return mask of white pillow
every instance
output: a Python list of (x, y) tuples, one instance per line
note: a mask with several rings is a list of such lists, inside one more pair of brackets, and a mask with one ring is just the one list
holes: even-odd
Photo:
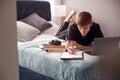
[(17, 21), (17, 38), (19, 42), (23, 42), (30, 41), (38, 34), (40, 33), (40, 31), (32, 26), (21, 21)]

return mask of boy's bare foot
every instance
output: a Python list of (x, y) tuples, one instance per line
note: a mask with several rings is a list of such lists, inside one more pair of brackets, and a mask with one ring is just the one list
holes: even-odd
[(75, 15), (76, 12), (73, 10), (72, 10), (65, 19), (64, 21), (67, 22), (72, 22), (73, 20), (72, 21), (72, 16)]

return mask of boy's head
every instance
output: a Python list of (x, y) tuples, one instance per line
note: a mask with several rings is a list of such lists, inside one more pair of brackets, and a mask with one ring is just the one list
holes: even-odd
[(88, 12), (84, 11), (79, 13), (76, 15), (76, 23), (80, 32), (81, 32), (82, 36), (86, 36), (86, 35), (89, 31), (92, 24), (92, 15)]

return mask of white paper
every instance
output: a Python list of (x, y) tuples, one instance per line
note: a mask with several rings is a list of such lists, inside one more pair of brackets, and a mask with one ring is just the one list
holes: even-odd
[(67, 52), (63, 52), (61, 56), (61, 59), (83, 59), (84, 57), (83, 58), (84, 54), (83, 51), (78, 51), (80, 52), (76, 52), (73, 54), (71, 54)]

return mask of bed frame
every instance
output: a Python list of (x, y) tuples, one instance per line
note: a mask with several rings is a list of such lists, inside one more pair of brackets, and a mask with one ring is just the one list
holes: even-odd
[(51, 13), (50, 6), (49, 2), (45, 1), (28, 1), (30, 0), (26, 1), (21, 1), (17, 0), (17, 4), (16, 2), (17, 6), (17, 20), (23, 19), (24, 18), (35, 12), (40, 16), (48, 21), (52, 20), (51, 19)]
[[(16, 1), (17, 7), (17, 20), (20, 20), (26, 17), (35, 12), (40, 16), (46, 20), (49, 21), (51, 20), (51, 13), (50, 6), (49, 2), (45, 1), (22, 1), (18, 0)], [(34, 72), (31, 70), (24, 68), (21, 66), (19, 66), (19, 76), (20, 80), (54, 80), (52, 78), (48, 77), (45, 76), (36, 72)]]

